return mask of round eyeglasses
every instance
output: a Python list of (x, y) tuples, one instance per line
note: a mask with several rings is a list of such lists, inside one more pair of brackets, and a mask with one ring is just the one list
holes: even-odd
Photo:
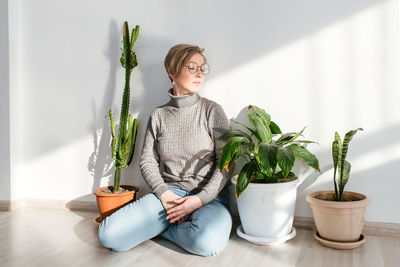
[(196, 62), (189, 62), (188, 66), (187, 67), (189, 72), (193, 74), (194, 74), (198, 71), (199, 67), (202, 74), (206, 75), (208, 74), (210, 70), (210, 66), (206, 63), (205, 63), (200, 66), (198, 66)]

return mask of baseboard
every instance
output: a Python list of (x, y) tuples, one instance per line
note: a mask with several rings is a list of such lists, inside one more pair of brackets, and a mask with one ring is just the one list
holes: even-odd
[(82, 201), (73, 201), (53, 200), (41, 199), (23, 198), (25, 199), (20, 199), (13, 201), (6, 201), (0, 200), (0, 211), (10, 211), (15, 210), (19, 208), (33, 208), (50, 209), (67, 210), (71, 210), (91, 212), (98, 212), (97, 206), (96, 202)]
[[(82, 201), (72, 201), (52, 200), (36, 199), (27, 198), (23, 199), (19, 199), (14, 201), (6, 201), (0, 200), (0, 211), (11, 211), (20, 208), (31, 208), (54, 209), (70, 210), (75, 211), (93, 212), (97, 213), (98, 210), (96, 202)], [(400, 237), (400, 223), (373, 222), (365, 221), (363, 231), (364, 235), (370, 235), (394, 237)], [(299, 229), (315, 230), (316, 228), (313, 217), (304, 217), (294, 216), (293, 226)], [(238, 215), (234, 214), (233, 219), (234, 224), (240, 224), (240, 219)]]
[[(372, 222), (366, 221), (364, 222), (363, 233), (366, 235), (382, 236), (393, 237), (400, 237), (400, 223)], [(314, 231), (316, 230), (316, 226), (313, 217), (304, 217), (294, 216), (293, 226), (298, 229), (304, 229)], [(240, 225), (240, 219), (238, 215), (233, 215), (233, 225)]]
[(0, 211), (9, 211), (14, 210), (20, 208), (24, 206), (24, 200), (22, 199), (12, 201), (0, 200)]
[[(364, 222), (363, 233), (366, 235), (384, 236), (391, 237), (400, 237), (400, 223), (373, 222), (367, 221)], [(295, 216), (293, 224), (295, 228), (311, 230), (315, 231), (316, 229), (315, 223), (313, 217), (299, 217)]]

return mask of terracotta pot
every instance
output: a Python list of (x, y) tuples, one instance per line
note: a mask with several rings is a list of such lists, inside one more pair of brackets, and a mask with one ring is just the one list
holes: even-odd
[(119, 194), (110, 194), (98, 193), (103, 189), (109, 188), (112, 190), (113, 186), (109, 186), (98, 188), (93, 192), (96, 196), (97, 204), (99, 209), (101, 220), (110, 215), (122, 207), (136, 200), (136, 193), (139, 189), (137, 187), (129, 185), (121, 185), (121, 189), (122, 188), (130, 191)]
[(333, 201), (335, 192), (333, 191), (316, 191), (318, 192), (313, 192), (307, 195), (306, 200), (310, 203), (318, 232), (321, 237), (327, 240), (342, 242), (354, 242), (359, 241), (363, 227), (364, 221), (365, 210), (370, 201), (365, 195), (358, 193), (346, 191), (342, 194), (345, 201)]

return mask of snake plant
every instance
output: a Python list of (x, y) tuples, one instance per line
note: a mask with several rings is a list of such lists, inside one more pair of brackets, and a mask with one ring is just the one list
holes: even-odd
[[(335, 136), (332, 145), (332, 152), (334, 172), (333, 180), (334, 180), (335, 195), (334, 200), (337, 201), (342, 201), (342, 199), (344, 188), (349, 178), (351, 168), (351, 164), (345, 160), (346, 158), (349, 144), (353, 137), (357, 132), (359, 130), (364, 130), (361, 128), (360, 128), (347, 132), (342, 142), (339, 134), (335, 131)], [(336, 174), (338, 174), (338, 179), (336, 179)]]
[(111, 109), (109, 110), (109, 114), (112, 138), (111, 145), (112, 158), (114, 159), (115, 171), (113, 193), (119, 192), (121, 173), (121, 169), (127, 167), (131, 162), (133, 157), (136, 138), (138, 125), (138, 121), (129, 114), (130, 90), (130, 79), (132, 71), (138, 64), (135, 52), (133, 52), (133, 46), (138, 37), (139, 31), (139, 26), (137, 25), (132, 31), (131, 38), (129, 35), (128, 23), (125, 21), (123, 29), (123, 45), (122, 54), (120, 61), (125, 70), (125, 85), (122, 98), (122, 102), (118, 132), (117, 137), (115, 134), (113, 117)]
[(282, 133), (278, 125), (271, 120), (270, 116), (265, 110), (253, 105), (249, 105), (247, 112), (248, 119), (252, 126), (252, 128), (246, 126), (232, 119), (232, 121), (239, 124), (245, 128), (247, 132), (240, 130), (232, 130), (226, 133), (223, 138), (227, 139), (221, 153), (221, 159), (219, 163), (219, 168), (222, 173), (224, 169), (229, 173), (230, 165), (240, 157), (245, 158), (247, 162), (240, 171), (236, 185), (236, 199), (243, 192), (250, 182), (276, 183), (285, 182), (291, 179), (295, 179), (296, 175), (291, 171), (296, 158), (301, 160), (319, 172), (319, 161), (313, 154), (304, 147), (304, 144), (316, 142), (305, 140), (298, 140), (305, 128), (299, 132)]

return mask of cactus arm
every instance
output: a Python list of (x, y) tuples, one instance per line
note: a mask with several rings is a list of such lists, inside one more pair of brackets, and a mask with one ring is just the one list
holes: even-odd
[(110, 122), (111, 128), (110, 126), (112, 138), (111, 143), (112, 157), (115, 161), (115, 146), (116, 142), (114, 128), (114, 124), (112, 115), (112, 111), (110, 110), (109, 109), (109, 114)]
[(133, 29), (132, 30), (131, 39), (130, 48), (132, 51), (133, 46), (136, 41), (138, 37), (140, 27), (139, 29), (139, 25), (135, 25), (137, 26)]
[(128, 166), (131, 163), (133, 158), (135, 145), (137, 133), (138, 123), (137, 119), (135, 118), (133, 121), (133, 125), (132, 129), (131, 140), (130, 153), (128, 161)]

